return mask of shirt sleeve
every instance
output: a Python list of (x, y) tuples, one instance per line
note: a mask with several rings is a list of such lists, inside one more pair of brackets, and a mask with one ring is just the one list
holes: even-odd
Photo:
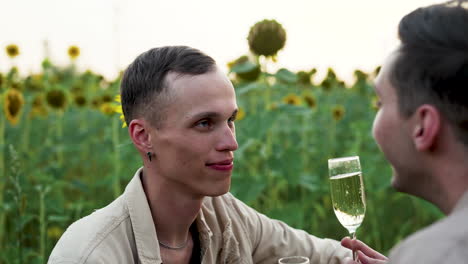
[(293, 228), (283, 222), (269, 218), (253, 209), (237, 199), (233, 197), (234, 207), (243, 212), (239, 214), (245, 224), (246, 233), (249, 237), (252, 244), (252, 257), (254, 263), (277, 263), (279, 258), (289, 256), (309, 256), (311, 264), (338, 264), (343, 263), (343, 258), (351, 256), (351, 251), (341, 246), (338, 241), (330, 239), (322, 239), (309, 234), (305, 231)]

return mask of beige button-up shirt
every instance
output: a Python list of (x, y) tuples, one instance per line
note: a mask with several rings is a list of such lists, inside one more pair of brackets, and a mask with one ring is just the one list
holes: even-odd
[(440, 264), (444, 263), (451, 264), (468, 263), (468, 190), (457, 203), (450, 215), (428, 227), (419, 231), (408, 238), (401, 243), (394, 249), (390, 252), (390, 263), (399, 264), (407, 263), (412, 264), (420, 263), (429, 264)]
[[(317, 238), (303, 231), (292, 228), (280, 221), (271, 219), (249, 207), (228, 193), (218, 197), (206, 197), (196, 221), (201, 249), (202, 263), (277, 263), (279, 257), (298, 255), (308, 256), (312, 263), (340, 263), (345, 256), (350, 256), (350, 251), (340, 246), (337, 241)], [(126, 188), (124, 193), (109, 205), (73, 223), (66, 231), (57, 243), (50, 256), (48, 263), (52, 264), (105, 263), (113, 264), (122, 263), (139, 263), (143, 264), (162, 263), (156, 232), (149, 206), (140, 179), (140, 168)]]

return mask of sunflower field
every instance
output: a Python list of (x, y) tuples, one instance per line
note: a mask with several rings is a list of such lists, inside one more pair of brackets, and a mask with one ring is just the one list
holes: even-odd
[[(434, 207), (418, 199), (394, 192), (390, 186), (391, 169), (372, 138), (371, 129), (376, 110), (372, 81), (377, 71), (369, 73), (355, 70), (355, 83), (347, 86), (330, 68), (322, 81), (313, 81), (316, 69), (294, 72), (284, 68), (272, 73), (265, 70), (269, 64), (275, 64), (275, 51), (262, 55), (261, 46), (256, 45), (256, 55), (249, 54), (229, 63), (230, 75), (236, 90), (239, 108), (236, 131), (239, 148), (235, 153), (236, 167), (233, 174), (231, 192), (237, 197), (259, 211), (317, 236), (340, 239), (348, 234), (334, 215), (330, 198), (327, 165), (328, 158), (355, 155), (360, 155), (366, 194), (367, 209), (364, 221), (356, 234), (359, 238), (384, 254), (402, 238), (441, 217), (440, 212)], [(40, 72), (24, 76), (14, 67), (0, 75), (0, 192), (0, 263), (45, 263), (53, 247), (64, 231), (71, 223), (106, 205), (119, 196), (141, 162), (123, 126), (119, 96), (120, 78), (109, 80), (94, 72), (77, 70), (74, 61), (80, 54), (80, 48), (73, 46), (69, 49), (70, 65), (58, 66), (45, 58)], [(19, 46), (10, 45), (5, 49), (10, 57), (20, 56)], [(255, 42), (259, 29), (252, 28), (249, 42)], [(276, 42), (276, 51), (285, 46)], [(277, 26), (262, 26), (270, 30)]]

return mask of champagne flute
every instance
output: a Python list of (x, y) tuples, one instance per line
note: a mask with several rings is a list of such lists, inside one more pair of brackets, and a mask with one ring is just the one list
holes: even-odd
[[(348, 231), (352, 239), (356, 239), (356, 231), (363, 221), (366, 209), (364, 188), (360, 163), (358, 156), (351, 156), (353, 157), (348, 157), (329, 159), (328, 163), (330, 182), (331, 195), (334, 212), (339, 221)], [(356, 252), (353, 251), (353, 259), (356, 260)]]

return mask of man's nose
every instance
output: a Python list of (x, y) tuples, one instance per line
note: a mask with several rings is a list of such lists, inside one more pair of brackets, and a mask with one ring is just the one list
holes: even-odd
[(238, 149), (238, 145), (235, 134), (235, 129), (236, 128), (228, 126), (224, 127), (221, 133), (220, 141), (217, 148), (218, 151), (234, 151)]

